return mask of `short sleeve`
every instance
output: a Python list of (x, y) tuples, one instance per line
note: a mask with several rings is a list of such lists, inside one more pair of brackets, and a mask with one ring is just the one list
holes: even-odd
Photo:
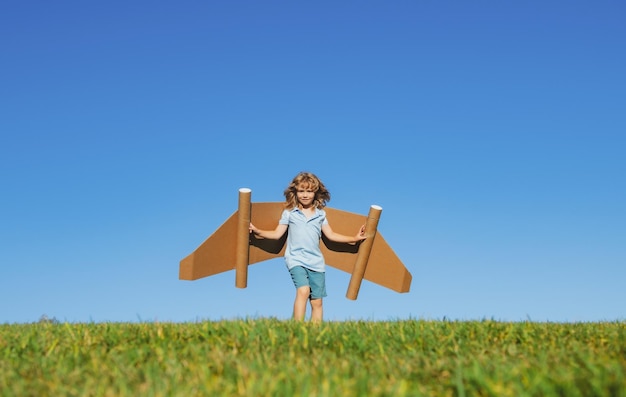
[(287, 210), (283, 210), (281, 217), (279, 221), (279, 224), (288, 225), (289, 223), (290, 213), (291, 212)]

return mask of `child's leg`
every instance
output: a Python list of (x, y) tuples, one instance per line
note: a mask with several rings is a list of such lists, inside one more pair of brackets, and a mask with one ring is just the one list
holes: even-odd
[(306, 304), (309, 298), (310, 294), (310, 286), (303, 286), (296, 289), (296, 295), (294, 303), (293, 318), (298, 321), (303, 321), (306, 313)]
[(323, 316), (323, 297), (326, 296), (325, 279), (325, 272), (315, 272), (311, 271), (309, 274), (309, 279), (311, 290), (310, 300), (311, 308), (311, 322), (322, 322)]
[(323, 302), (322, 298), (317, 298), (319, 299), (312, 299), (310, 300), (311, 308), (311, 321), (314, 322), (322, 322), (323, 316)]

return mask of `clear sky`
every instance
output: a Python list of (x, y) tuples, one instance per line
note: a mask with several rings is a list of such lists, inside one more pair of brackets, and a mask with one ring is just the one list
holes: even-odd
[(236, 289), (234, 270), (196, 281), (178, 281), (178, 265), (237, 209), (238, 188), (252, 188), (252, 201), (283, 201), (283, 190), (298, 171), (316, 172), (333, 194), (329, 207), (365, 214), (373, 203), (383, 207), (378, 230), (414, 276), (410, 292), (402, 295), (364, 280), (356, 302), (345, 298), (350, 275), (331, 268), (327, 273), (328, 296), (324, 303), (326, 320), (491, 319), (506, 321), (609, 321), (626, 319), (626, 5), (621, 1), (232, 1), (3, 1), (0, 10), (0, 323), (32, 322), (44, 315), (68, 322), (191, 321), (259, 317), (290, 318), (295, 290), (281, 258), (250, 266), (247, 289)]

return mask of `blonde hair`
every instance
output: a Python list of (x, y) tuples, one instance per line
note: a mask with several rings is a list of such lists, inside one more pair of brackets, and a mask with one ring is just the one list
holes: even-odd
[(315, 192), (315, 195), (313, 205), (316, 208), (321, 209), (325, 207), (327, 202), (330, 201), (330, 193), (320, 179), (312, 173), (308, 172), (301, 172), (295, 176), (284, 192), (285, 200), (285, 209), (292, 209), (298, 207), (297, 192), (299, 185), (306, 185), (308, 189), (310, 189)]

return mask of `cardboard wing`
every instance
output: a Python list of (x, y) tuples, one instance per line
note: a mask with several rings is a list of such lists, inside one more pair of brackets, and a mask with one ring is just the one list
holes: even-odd
[[(244, 289), (247, 285), (247, 266), (284, 255), (287, 233), (280, 240), (260, 239), (249, 233), (248, 225), (251, 222), (261, 229), (274, 229), (283, 210), (283, 203), (275, 202), (249, 203), (249, 189), (240, 189), (240, 208), (234, 213), (192, 253), (180, 261), (179, 280), (193, 280), (236, 269), (236, 286)], [(373, 205), (368, 216), (361, 215), (326, 207), (327, 218), (335, 231), (342, 234), (352, 235), (365, 223), (367, 239), (357, 245), (332, 242), (323, 237), (322, 251), (327, 265), (352, 275), (346, 296), (350, 299), (356, 299), (362, 278), (400, 293), (409, 292), (412, 276), (381, 235), (376, 229), (381, 208)]]

